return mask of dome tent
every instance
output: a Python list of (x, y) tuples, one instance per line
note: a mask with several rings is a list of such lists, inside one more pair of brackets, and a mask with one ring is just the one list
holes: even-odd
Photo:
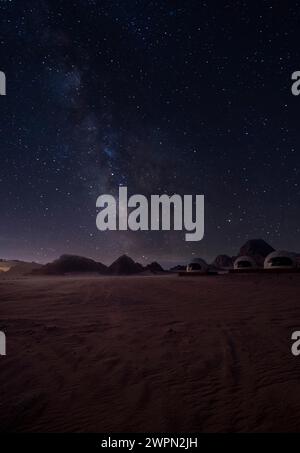
[(187, 266), (186, 271), (189, 272), (207, 273), (208, 271), (208, 265), (204, 260), (200, 258), (195, 258), (197, 259), (193, 259)]
[(297, 260), (295, 254), (285, 251), (274, 251), (267, 256), (264, 263), (264, 268), (267, 269), (293, 269), (297, 268)]
[(237, 270), (244, 270), (255, 269), (257, 268), (257, 264), (253, 257), (247, 256), (240, 256), (235, 260), (234, 265), (234, 269)]

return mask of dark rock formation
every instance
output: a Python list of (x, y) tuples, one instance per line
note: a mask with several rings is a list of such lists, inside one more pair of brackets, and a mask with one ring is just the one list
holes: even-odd
[(170, 271), (175, 272), (185, 271), (186, 270), (186, 266), (182, 265), (178, 265), (173, 267), (170, 269)]
[(266, 242), (262, 239), (254, 239), (247, 241), (241, 248), (239, 254), (239, 256), (249, 256), (253, 258), (254, 258), (258, 265), (263, 265), (265, 257), (269, 254), (274, 251), (273, 247), (271, 246)]
[(49, 263), (37, 270), (33, 271), (34, 274), (45, 275), (63, 275), (69, 273), (96, 273), (105, 274), (107, 271), (107, 267), (101, 263), (95, 261), (84, 257), (72, 255), (62, 255), (60, 258), (51, 263)]
[(217, 256), (212, 265), (213, 265), (213, 267), (220, 269), (229, 269), (233, 267), (233, 265), (234, 261), (232, 257), (230, 257), (227, 255), (220, 255), (218, 256)]
[(134, 262), (134, 260), (126, 255), (124, 255), (120, 257), (110, 265), (108, 269), (108, 273), (114, 275), (128, 275), (137, 274), (143, 272), (144, 270), (143, 266), (141, 264)]
[(152, 263), (146, 266), (146, 270), (148, 270), (155, 274), (164, 272), (164, 270), (160, 264), (156, 262), (152, 262)]

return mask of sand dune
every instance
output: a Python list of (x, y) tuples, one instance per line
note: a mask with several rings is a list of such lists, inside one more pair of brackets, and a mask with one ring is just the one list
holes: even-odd
[(175, 276), (138, 277), (34, 278), (0, 281), (0, 330), (4, 330), (7, 336), (8, 356), (0, 358), (0, 431), (102, 432), (167, 431), (300, 431), (300, 358), (293, 357), (290, 352), (292, 331), (300, 329), (300, 275), (288, 275), (229, 275), (188, 279)]

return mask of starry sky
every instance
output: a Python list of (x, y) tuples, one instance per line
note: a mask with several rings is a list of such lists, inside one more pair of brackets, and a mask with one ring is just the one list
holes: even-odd
[[(0, 96), (0, 257), (48, 262), (64, 253), (76, 253), (109, 263), (125, 252), (143, 264), (156, 259), (165, 265), (184, 263), (192, 256), (201, 256), (210, 261), (219, 253), (236, 254), (240, 246), (249, 238), (263, 238), (276, 247), (300, 252), (300, 191), (299, 182), (300, 160), (300, 98), (291, 95), (291, 74), (300, 69), (299, 33), (300, 19), (300, 3), (296, 1), (223, 1), (63, 0), (0, 0), (0, 68), (7, 76), (7, 96)], [(184, 241), (184, 232), (99, 232), (96, 227), (96, 199), (101, 194), (116, 194), (120, 185), (127, 185), (130, 194), (205, 194), (205, 239), (196, 243)]]

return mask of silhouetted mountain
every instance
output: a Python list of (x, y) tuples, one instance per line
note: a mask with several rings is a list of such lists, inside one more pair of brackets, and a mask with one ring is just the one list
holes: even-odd
[(257, 264), (262, 265), (266, 256), (272, 252), (274, 251), (273, 247), (268, 244), (268, 243), (261, 239), (254, 239), (246, 242), (241, 248), (239, 254), (239, 256), (248, 256), (252, 257), (256, 260)]
[(217, 268), (220, 269), (228, 269), (233, 267), (233, 262), (234, 262), (233, 258), (228, 256), (229, 255), (221, 255), (217, 256), (212, 265)]
[(146, 266), (146, 270), (148, 270), (155, 274), (157, 273), (161, 273), (165, 271), (164, 270), (160, 264), (156, 262), (152, 262), (152, 263)]
[(135, 261), (126, 255), (124, 255), (120, 257), (109, 266), (108, 270), (109, 274), (116, 275), (128, 275), (137, 274), (143, 272), (144, 270), (143, 266), (141, 264), (134, 262)]
[(17, 275), (25, 275), (30, 273), (34, 270), (38, 269), (42, 267), (43, 266), (34, 262), (26, 262), (18, 260), (10, 260), (12, 261), (1, 259), (0, 262), (0, 273), (8, 276)]
[(21, 262), (19, 263), (18, 263), (9, 270), (6, 274), (7, 275), (12, 276), (29, 275), (34, 271), (40, 270), (43, 266), (41, 264), (33, 263), (35, 262), (30, 263), (26, 262)]
[(60, 258), (51, 263), (47, 264), (40, 269), (33, 272), (34, 274), (45, 275), (63, 275), (69, 273), (91, 273), (93, 272), (103, 274), (107, 273), (107, 267), (103, 264), (87, 258), (79, 256), (71, 255), (62, 255)]

